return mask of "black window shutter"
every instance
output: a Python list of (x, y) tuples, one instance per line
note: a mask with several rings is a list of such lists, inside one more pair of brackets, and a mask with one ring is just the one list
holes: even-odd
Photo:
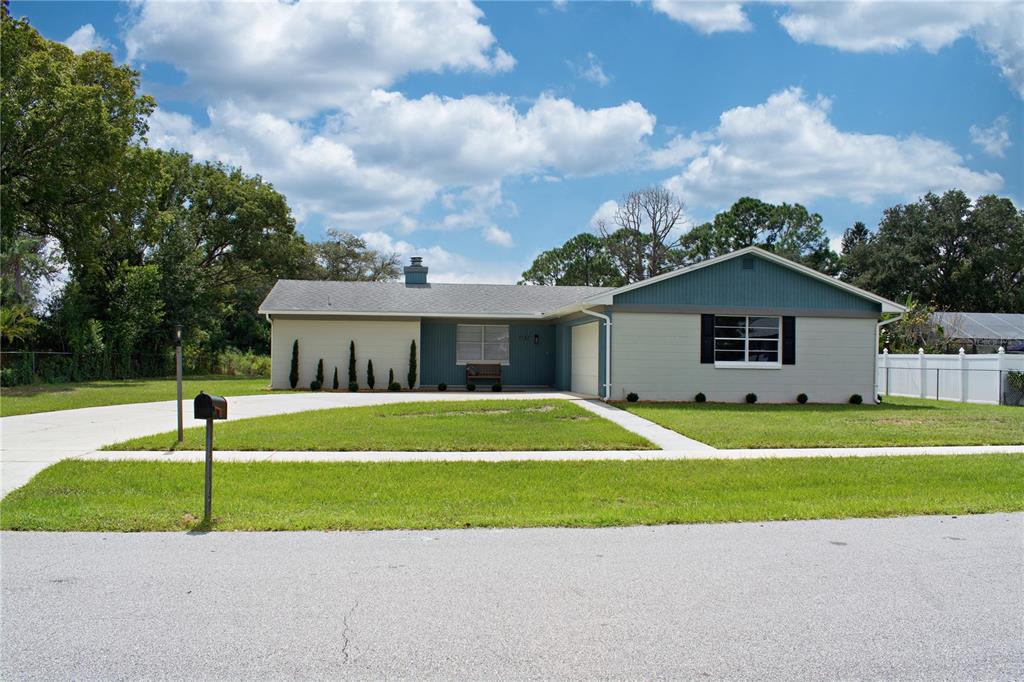
[(782, 319), (782, 365), (796, 365), (795, 332), (795, 317), (791, 316), (784, 316)]
[(714, 336), (715, 316), (712, 314), (701, 314), (701, 339), (700, 360), (701, 364), (714, 364)]

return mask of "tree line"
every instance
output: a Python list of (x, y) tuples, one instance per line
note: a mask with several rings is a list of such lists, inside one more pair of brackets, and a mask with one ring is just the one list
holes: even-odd
[(555, 285), (620, 286), (750, 246), (758, 246), (885, 297), (921, 309), (1024, 313), (1024, 214), (1009, 198), (986, 195), (973, 200), (956, 188), (939, 195), (928, 193), (915, 202), (887, 208), (874, 232), (859, 221), (843, 232), (841, 254), (832, 249), (820, 215), (796, 203), (773, 204), (749, 197), (741, 198), (711, 221), (687, 229), (683, 202), (662, 186), (627, 193), (610, 219), (598, 223), (596, 231), (579, 233), (560, 246), (541, 253), (521, 276), (520, 284)]
[[(222, 164), (196, 162), (187, 154), (150, 148), (146, 144), (147, 122), (157, 103), (139, 91), (140, 73), (125, 65), (116, 65), (110, 54), (96, 50), (77, 55), (64, 45), (44, 38), (26, 20), (13, 18), (3, 2), (0, 53), (0, 145), (0, 247), (0, 325), (6, 346), (113, 355), (165, 353), (172, 347), (174, 326), (183, 327), (188, 351), (213, 353), (228, 348), (267, 352), (270, 326), (255, 311), (277, 278), (372, 280), (392, 280), (400, 274), (397, 255), (377, 252), (355, 235), (331, 229), (323, 242), (308, 242), (298, 232), (286, 199), (262, 178)], [(60, 291), (44, 298), (40, 286)]]

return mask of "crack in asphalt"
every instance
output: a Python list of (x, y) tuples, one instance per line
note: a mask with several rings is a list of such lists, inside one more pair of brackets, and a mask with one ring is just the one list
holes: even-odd
[(343, 628), (341, 632), (342, 641), (342, 660), (343, 664), (347, 664), (350, 659), (349, 652), (348, 652), (350, 641), (348, 634), (350, 629), (349, 623), (349, 619), (359, 605), (360, 600), (356, 599), (352, 606), (342, 620)]

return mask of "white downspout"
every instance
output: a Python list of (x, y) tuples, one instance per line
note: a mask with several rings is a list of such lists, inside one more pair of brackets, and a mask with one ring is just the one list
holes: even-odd
[(606, 402), (610, 400), (611, 396), (611, 328), (612, 324), (609, 316), (604, 314), (585, 309), (581, 309), (581, 313), (599, 318), (605, 321), (606, 348), (605, 359), (605, 381), (604, 386), (605, 390), (605, 394), (603, 398)]
[(905, 313), (899, 313), (896, 317), (876, 323), (876, 340), (873, 354), (874, 364), (874, 394), (873, 398), (875, 403), (878, 403), (879, 388), (878, 383), (878, 347), (880, 339), (880, 331), (883, 326), (896, 322), (904, 318)]

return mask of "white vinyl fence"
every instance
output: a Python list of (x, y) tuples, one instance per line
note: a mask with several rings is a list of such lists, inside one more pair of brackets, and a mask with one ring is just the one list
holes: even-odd
[(915, 397), (954, 401), (995, 404), (1024, 405), (1024, 355), (1012, 355), (999, 348), (999, 352), (992, 354), (966, 354), (962, 348), (958, 354), (925, 354), (922, 350), (915, 354), (890, 354), (887, 350), (877, 356), (876, 384), (879, 393), (885, 395)]

